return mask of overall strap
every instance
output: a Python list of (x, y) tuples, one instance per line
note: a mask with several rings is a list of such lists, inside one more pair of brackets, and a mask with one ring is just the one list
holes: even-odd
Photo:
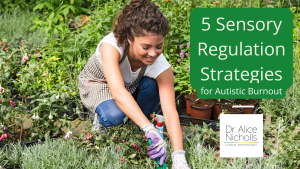
[(142, 65), (141, 70), (138, 76), (138, 78), (140, 78), (144, 76), (145, 71), (147, 67), (147, 65), (143, 64), (143, 67)]
[(122, 57), (120, 61), (119, 60), (119, 65), (123, 62), (125, 58), (128, 53), (129, 50), (129, 46), (125, 46), (125, 49)]
[[(120, 61), (119, 62), (120, 65), (124, 60), (126, 56), (127, 55), (129, 50), (129, 46), (125, 46), (124, 54), (123, 55)], [(141, 70), (138, 76), (138, 78), (142, 78), (140, 77), (144, 76), (145, 71), (147, 67), (147, 65), (143, 64), (143, 67), (142, 65)]]

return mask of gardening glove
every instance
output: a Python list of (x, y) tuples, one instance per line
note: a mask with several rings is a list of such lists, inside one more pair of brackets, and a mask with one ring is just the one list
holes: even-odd
[(157, 158), (160, 157), (160, 166), (162, 166), (164, 162), (166, 154), (167, 143), (166, 145), (166, 143), (159, 134), (154, 127), (155, 126), (151, 123), (141, 127), (140, 129), (144, 131), (147, 138), (152, 140), (152, 144), (146, 149), (150, 152), (147, 153), (152, 156), (149, 158), (152, 159), (152, 160)]
[(172, 169), (190, 169), (190, 168), (186, 160), (185, 153), (186, 152), (182, 150), (178, 150), (174, 152), (171, 155), (173, 164), (172, 165)]

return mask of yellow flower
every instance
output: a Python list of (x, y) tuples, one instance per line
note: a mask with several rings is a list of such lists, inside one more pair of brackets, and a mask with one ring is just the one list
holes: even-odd
[(170, 2), (172, 0), (167, 0), (165, 1)]

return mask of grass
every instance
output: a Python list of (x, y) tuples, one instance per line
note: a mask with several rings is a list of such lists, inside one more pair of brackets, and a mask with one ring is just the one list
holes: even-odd
[[(91, 169), (102, 168), (112, 169), (117, 168), (128, 167), (125, 161), (122, 165), (119, 161), (123, 156), (122, 150), (119, 150), (117, 154), (116, 149), (114, 145), (109, 146), (99, 150), (98, 154), (88, 151), (84, 148), (78, 149), (75, 141), (71, 140), (66, 141), (62, 140), (48, 140), (41, 144), (37, 144), (33, 146), (29, 147), (22, 147), (20, 143), (18, 144), (12, 144), (0, 150), (0, 161), (5, 162), (11, 167), (17, 167), (29, 169), (40, 169), (51, 168), (55, 166), (55, 168), (67, 169), (78, 168), (87, 168)], [(102, 157), (100, 160), (100, 155)]]
[[(38, 29), (34, 31), (30, 31), (30, 28), (33, 24), (35, 16), (36, 17), (41, 14), (39, 14), (35, 12), (30, 12), (29, 10), (25, 11), (20, 10), (17, 8), (13, 11), (9, 11), (3, 12), (3, 13), (0, 17), (0, 41), (3, 41), (3, 39), (6, 39), (9, 44), (12, 44), (16, 41), (14, 40), (20, 38), (20, 34), (24, 40), (25, 44), (35, 44), (39, 46), (45, 43), (47, 38), (47, 35), (40, 29)], [(1, 10), (0, 13), (2, 12)]]
[[(38, 169), (50, 168), (54, 167), (64, 169), (83, 168), (87, 168), (91, 169), (95, 168), (115, 168), (113, 169), (122, 168), (141, 168), (137, 167), (129, 166), (127, 161), (121, 163), (119, 159), (123, 157), (123, 150), (121, 149), (116, 153), (116, 145), (113, 144), (103, 149), (101, 147), (97, 153), (89, 151), (85, 148), (78, 148), (77, 143), (73, 140), (51, 140), (47, 139), (43, 144), (39, 144), (29, 147), (22, 147), (21, 144), (11, 144), (4, 148), (0, 149), (0, 158), (1, 164), (5, 166), (6, 162), (10, 166), (31, 169), (40, 168)], [(186, 151), (186, 159), (191, 168), (203, 169), (220, 168), (225, 169), (229, 168), (232, 169), (243, 168), (250, 169), (254, 168), (273, 169), (277, 169), (282, 168), (279, 161), (274, 160), (273, 156), (262, 158), (221, 158), (219, 159), (215, 157), (216, 152), (214, 152), (210, 147), (206, 147), (199, 141), (201, 136), (196, 134), (194, 138), (188, 139), (189, 145), (185, 144), (184, 148)], [(168, 163), (168, 167), (171, 168), (171, 158), (166, 157), (165, 163)], [(155, 161), (149, 159), (147, 163), (152, 165), (146, 168), (155, 168), (153, 165)], [(168, 151), (172, 153), (171, 142), (167, 140), (168, 146)]]

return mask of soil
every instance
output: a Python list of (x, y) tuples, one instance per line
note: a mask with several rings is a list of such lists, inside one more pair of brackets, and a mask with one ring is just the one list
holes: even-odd
[(222, 105), (218, 108), (222, 110), (223, 109), (227, 109), (229, 113), (233, 114), (237, 114), (242, 112), (244, 110), (241, 108), (233, 108), (230, 106), (224, 105)]
[(250, 100), (242, 99), (239, 99), (235, 100), (234, 104), (239, 105), (239, 104), (244, 105), (254, 105), (259, 101), (256, 99), (248, 99)]
[(221, 99), (220, 102), (217, 101), (219, 100), (215, 99), (209, 99), (215, 103), (221, 103), (222, 104), (229, 103), (233, 103), (229, 101), (224, 99)]
[(190, 105), (194, 107), (198, 107), (203, 108), (212, 107), (214, 104), (212, 101), (203, 99), (199, 99), (198, 101), (190, 101)]
[(184, 97), (187, 99), (194, 100), (198, 98), (197, 96), (197, 92), (193, 92), (195, 93), (185, 95)]
[[(20, 141), (20, 129), (17, 130), (17, 131), (13, 133), (8, 132), (4, 132), (7, 133), (7, 139), (5, 139), (1, 142), (6, 143), (8, 143)], [(30, 137), (31, 133), (30, 129), (24, 129), (26, 130), (22, 131), (22, 134), (21, 141), (30, 141)], [(35, 140), (36, 140), (38, 136), (37, 136), (32, 139)]]

